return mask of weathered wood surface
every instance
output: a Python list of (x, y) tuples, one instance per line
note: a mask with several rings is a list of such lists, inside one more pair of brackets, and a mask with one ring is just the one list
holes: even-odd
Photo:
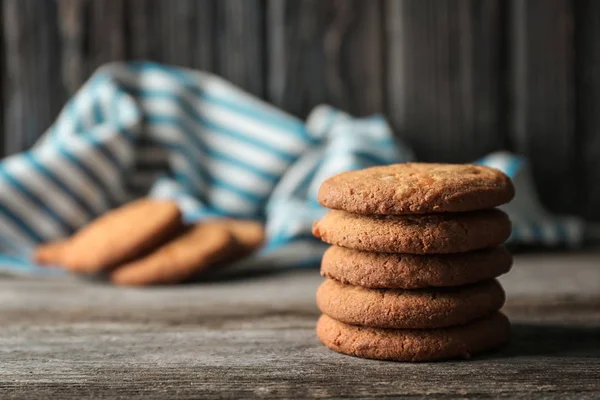
[(125, 39), (128, 44), (129, 58), (137, 60), (148, 60), (199, 69), (208, 70), (214, 69), (215, 62), (214, 57), (216, 44), (214, 39), (213, 28), (215, 23), (214, 10), (214, 2), (210, 0), (182, 0), (166, 2), (162, 0), (131, 0), (126, 3), (126, 25), (130, 29)]
[(383, 111), (382, 20), (381, 1), (339, 0), (330, 1), (310, 0), (303, 1), (283, 0), (269, 0), (268, 5), (269, 55), (268, 78), (268, 98), (275, 104), (295, 114), (305, 117), (310, 110), (320, 103), (332, 104), (352, 113), (362, 115)]
[[(542, 200), (554, 209), (563, 211), (573, 209), (579, 195), (578, 191), (583, 188), (573, 177), (577, 176), (577, 138), (575, 134), (575, 62), (574, 39), (574, 13), (572, 2), (568, 0), (513, 0), (512, 5), (513, 28), (511, 46), (513, 65), (513, 125), (511, 130), (516, 150), (528, 156), (531, 161)], [(561, 182), (561, 190), (556, 190), (556, 182)]]
[(448, 1), (424, 0), (388, 1), (387, 21), (389, 44), (389, 64), (387, 70), (389, 115), (400, 131), (400, 135), (414, 148), (419, 158), (428, 161), (462, 162), (475, 159), (492, 151), (507, 148), (505, 136), (506, 107), (502, 67), (503, 25), (504, 27), (506, 2), (470, 0)]
[(10, 154), (28, 147), (44, 132), (58, 113), (66, 99), (66, 94), (61, 83), (60, 42), (56, 23), (57, 3), (52, 1), (22, 0), (2, 0), (3, 16), (2, 28), (4, 71), (2, 78), (3, 116), (4, 120), (3, 135), (5, 152)]
[(251, 93), (264, 98), (265, 84), (265, 69), (263, 65), (265, 61), (264, 23), (263, 0), (223, 0), (215, 3), (216, 7), (216, 19), (215, 26), (216, 41), (214, 45), (219, 49), (217, 58), (215, 71), (224, 78), (244, 88)]
[(505, 149), (527, 155), (533, 163), (534, 175), (543, 201), (553, 210), (573, 213), (600, 220), (600, 146), (598, 50), (600, 39), (598, 2), (591, 0), (369, 0), (55, 0), (1, 0), (0, 92), (1, 154), (10, 154), (27, 148), (50, 125), (69, 96), (73, 94), (99, 65), (114, 60), (145, 59), (215, 72), (303, 119), (314, 106), (326, 102), (357, 115), (384, 113), (392, 123), (397, 135), (413, 147), (420, 159), (430, 161), (470, 161), (496, 150)]
[(600, 114), (599, 110), (600, 100), (600, 2), (593, 0), (582, 0), (574, 3), (575, 9), (575, 16), (578, 22), (576, 34), (576, 105), (576, 129), (580, 129), (580, 135), (577, 136), (582, 150), (580, 154), (584, 162), (580, 169), (578, 185), (589, 189), (580, 191), (580, 196), (583, 196), (584, 214), (592, 217), (598, 214), (598, 204), (600, 204), (600, 186), (598, 176), (595, 171), (600, 171)]
[(394, 397), (399, 396), (449, 398), (497, 397), (538, 399), (599, 398), (600, 388), (600, 252), (579, 254), (518, 255), (513, 271), (502, 279), (509, 297), (505, 310), (514, 322), (513, 342), (501, 351), (468, 361), (416, 364), (369, 361), (337, 354), (322, 347), (315, 338), (314, 327), (318, 313), (314, 304), (315, 289), (321, 280), (316, 270), (289, 271), (269, 274), (232, 272), (225, 275), (228, 279), (187, 286), (147, 289), (124, 289), (66, 278), (4, 278), (0, 282), (0, 397), (5, 398), (206, 398)]

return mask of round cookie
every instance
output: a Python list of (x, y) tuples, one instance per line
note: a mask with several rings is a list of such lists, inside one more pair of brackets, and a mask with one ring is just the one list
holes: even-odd
[(110, 282), (120, 285), (137, 286), (163, 284), (173, 284), (183, 282), (191, 278), (196, 274), (224, 260), (237, 250), (238, 245), (226, 224), (212, 221), (199, 223), (188, 228), (186, 232), (152, 251), (145, 256), (121, 265), (109, 273)]
[(233, 262), (249, 254), (258, 249), (264, 240), (264, 226), (257, 221), (229, 219), (216, 219), (198, 223), (188, 228), (186, 232), (145, 256), (134, 261), (120, 266), (110, 273), (110, 278), (113, 283), (124, 285), (137, 285), (172, 284), (186, 281), (211, 268)]
[(179, 208), (174, 201), (142, 198), (110, 211), (89, 223), (68, 239), (43, 245), (36, 249), (35, 260), (40, 263), (62, 265), (72, 272), (87, 273), (97, 273), (134, 259), (163, 244), (183, 232), (185, 228)]
[(335, 320), (325, 315), (321, 316), (317, 324), (317, 335), (321, 342), (330, 349), (345, 354), (366, 358), (388, 360), (419, 362), (459, 358), (469, 358), (474, 354), (499, 347), (509, 341), (510, 335), (510, 324), (507, 318), (500, 312), (496, 312), (488, 316), (465, 325), (446, 328), (427, 330), (397, 330), (360, 327), (346, 324)]
[(317, 305), (321, 312), (335, 319), (349, 324), (382, 328), (413, 329), (437, 328), (464, 324), (487, 315), (500, 309), (505, 301), (505, 293), (497, 280), (490, 280), (466, 286), (451, 288), (440, 288), (424, 290), (368, 289), (343, 284), (328, 278), (318, 289), (316, 297)]
[(368, 216), (337, 210), (330, 211), (319, 221), (313, 224), (313, 234), (327, 243), (343, 247), (366, 251), (418, 254), (457, 253), (498, 246), (510, 236), (511, 224), (506, 213), (495, 209), (467, 213), (389, 216)]
[(239, 252), (233, 252), (231, 255), (233, 259), (250, 254), (262, 246), (265, 240), (265, 228), (263, 224), (257, 221), (252, 220), (232, 219), (225, 219), (223, 220), (218, 220), (217, 224), (221, 223), (224, 224), (231, 233), (239, 246)]
[(324, 207), (362, 214), (415, 214), (471, 211), (492, 208), (508, 202), (514, 197), (514, 188), (510, 179), (501, 171), (485, 166), (465, 164), (405, 163), (385, 166), (380, 166), (354, 171), (343, 172), (324, 181), (319, 190), (318, 201)]
[(437, 255), (422, 255), (379, 253), (354, 250), (336, 246), (331, 246), (323, 256), (321, 266), (321, 275), (347, 284), (369, 288), (414, 289), (421, 288), (458, 286), (495, 278), (509, 271), (512, 264), (512, 255), (502, 246), (465, 253)]

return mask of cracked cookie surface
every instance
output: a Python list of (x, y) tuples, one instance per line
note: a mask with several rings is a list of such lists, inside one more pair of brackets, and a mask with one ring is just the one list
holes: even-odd
[(444, 212), (463, 212), (492, 208), (509, 202), (514, 196), (514, 187), (509, 177), (497, 169), (479, 165), (465, 164), (403, 163), (345, 172), (331, 177), (323, 182), (318, 193), (318, 201), (324, 207), (362, 214), (420, 214)]
[(452, 359), (457, 358), (469, 358), (473, 355), (499, 347), (509, 341), (510, 335), (510, 324), (507, 318), (500, 312), (496, 312), (488, 316), (465, 325), (453, 327), (427, 330), (404, 329), (400, 330), (371, 328), (349, 325), (324, 315), (318, 321), (316, 331), (321, 342), (330, 349), (342, 353), (354, 356), (373, 359), (418, 362)]
[(390, 288), (409, 289), (457, 286), (478, 282), (497, 277), (509, 271), (512, 264), (512, 256), (503, 246), (464, 253), (432, 255), (396, 254), (360, 251), (336, 246), (332, 246), (324, 253), (321, 265), (321, 275), (347, 284), (369, 288)]
[(328, 278), (318, 289), (316, 297), (317, 305), (321, 312), (335, 319), (349, 324), (382, 328), (423, 329), (437, 328), (465, 324), (471, 321), (488, 315), (502, 307), (505, 301), (505, 292), (496, 280), (490, 280), (470, 285), (458, 287), (414, 290), (378, 289), (368, 289), (356, 286), (346, 285)]
[(465, 213), (455, 213), (418, 215), (372, 216), (351, 213), (338, 210), (331, 211), (313, 225), (313, 234), (327, 243), (343, 247), (366, 251), (394, 253), (425, 254), (457, 253), (499, 246), (511, 235), (511, 224), (506, 213), (495, 209)]

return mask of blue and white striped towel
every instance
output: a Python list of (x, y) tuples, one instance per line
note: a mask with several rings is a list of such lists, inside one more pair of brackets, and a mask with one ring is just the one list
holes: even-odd
[[(357, 119), (327, 106), (316, 107), (305, 123), (246, 93), (218, 77), (205, 73), (149, 63), (115, 63), (101, 68), (66, 105), (56, 121), (31, 150), (5, 159), (0, 164), (0, 266), (15, 270), (39, 270), (28, 262), (33, 246), (39, 243), (66, 237), (108, 210), (140, 196), (174, 199), (179, 205), (186, 220), (191, 222), (225, 215), (266, 221), (269, 244), (255, 259), (282, 265), (313, 265), (318, 261), (324, 247), (310, 236), (311, 224), (326, 212), (316, 202), (317, 188), (325, 178), (339, 172), (374, 165), (410, 161), (414, 158), (408, 146), (394, 140), (390, 127), (382, 116)], [(508, 154), (494, 154), (479, 161), (503, 170), (515, 180), (518, 196), (506, 209), (514, 220), (513, 241), (543, 244), (576, 244), (582, 242), (582, 222), (574, 218), (555, 218), (544, 212), (534, 196), (526, 166), (522, 159)]]

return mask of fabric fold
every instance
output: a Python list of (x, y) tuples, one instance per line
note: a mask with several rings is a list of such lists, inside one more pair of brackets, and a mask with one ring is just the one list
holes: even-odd
[[(4, 159), (0, 165), (0, 265), (19, 269), (34, 268), (27, 259), (37, 244), (66, 237), (110, 209), (142, 196), (171, 199), (177, 202), (187, 222), (230, 216), (263, 221), (267, 225), (268, 243), (256, 259), (279, 265), (313, 265), (321, 255), (324, 247), (310, 236), (312, 222), (326, 212), (316, 201), (319, 186), (324, 179), (339, 172), (382, 164), (416, 161), (411, 149), (394, 135), (383, 116), (356, 118), (326, 105), (316, 107), (305, 123), (211, 74), (145, 62), (110, 64), (99, 69), (66, 105), (55, 122), (30, 150)], [(477, 162), (501, 169), (514, 179), (517, 190), (516, 200), (504, 207), (514, 222), (513, 243), (578, 246), (584, 239), (584, 224), (580, 218), (554, 216), (544, 210), (536, 196), (530, 172), (524, 159), (507, 153), (495, 153)]]

